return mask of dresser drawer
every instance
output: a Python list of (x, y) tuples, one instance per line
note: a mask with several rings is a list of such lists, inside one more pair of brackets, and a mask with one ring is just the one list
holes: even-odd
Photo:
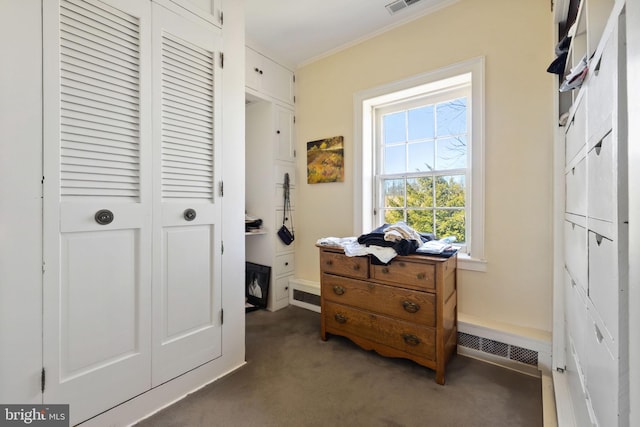
[(435, 360), (435, 328), (422, 326), (357, 309), (333, 303), (326, 303), (323, 307), (323, 313), (328, 331), (340, 334), (341, 332), (349, 336), (359, 337), (382, 344), (412, 355), (431, 360)]
[(378, 280), (387, 281), (413, 289), (422, 290), (435, 290), (435, 264), (419, 263), (398, 260), (386, 265), (371, 265), (371, 277)]
[(324, 299), (405, 320), (422, 324), (426, 326), (436, 326), (435, 303), (435, 294), (416, 291), (357, 280), (327, 274), (323, 274), (321, 291)]
[(349, 257), (341, 253), (326, 251), (320, 251), (320, 267), (323, 272), (358, 278), (368, 278), (368, 267), (369, 261), (368, 257), (364, 257), (360, 256), (356, 257)]

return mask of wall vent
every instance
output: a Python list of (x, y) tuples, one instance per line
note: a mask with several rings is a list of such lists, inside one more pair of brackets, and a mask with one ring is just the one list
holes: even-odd
[(293, 298), (294, 300), (303, 302), (314, 305), (320, 307), (320, 296), (296, 289), (293, 289)]
[(522, 363), (529, 365), (538, 366), (538, 352), (533, 350), (528, 349), (473, 335), (461, 332), (458, 332), (458, 345), (483, 352), (488, 353)]
[(391, 15), (392, 15), (403, 9), (416, 3), (420, 1), (421, 0), (397, 0), (393, 2), (386, 5), (385, 7)]

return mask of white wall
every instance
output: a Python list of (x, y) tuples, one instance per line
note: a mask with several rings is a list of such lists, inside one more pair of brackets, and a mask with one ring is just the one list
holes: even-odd
[(41, 338), (42, 316), (41, 302), (42, 282), (42, 220), (41, 182), (42, 178), (41, 25), (41, 0), (0, 0), (0, 51), (2, 55), (0, 67), (0, 403), (37, 403), (41, 401), (40, 384), (40, 373), (42, 366), (42, 342)]
[[(353, 236), (353, 163), (354, 159), (353, 98), (354, 93), (480, 56), (485, 56), (485, 207), (485, 256), (488, 262), (486, 272), (459, 271), (459, 311), (482, 321), (552, 331), (552, 265), (553, 139), (552, 114), (553, 76), (545, 71), (553, 57), (550, 25), (552, 18), (548, 2), (499, 0), (463, 1), (345, 50), (302, 67), (296, 73), (298, 171), (302, 173), (298, 189), (296, 277), (304, 280), (319, 281), (318, 249), (313, 245), (320, 236)], [(345, 181), (341, 183), (307, 185), (304, 176), (306, 165), (306, 142), (342, 134), (345, 139)]]

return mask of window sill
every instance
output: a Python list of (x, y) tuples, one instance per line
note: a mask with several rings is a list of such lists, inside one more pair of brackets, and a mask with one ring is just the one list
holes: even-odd
[(458, 254), (458, 259), (457, 268), (462, 270), (466, 270), (482, 272), (486, 272), (487, 265), (487, 261), (483, 259), (474, 258), (466, 254)]

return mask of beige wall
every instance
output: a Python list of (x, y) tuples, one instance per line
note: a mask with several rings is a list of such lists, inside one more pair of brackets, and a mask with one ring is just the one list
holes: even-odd
[[(353, 229), (353, 166), (354, 158), (353, 97), (354, 93), (476, 57), (485, 55), (485, 235), (485, 257), (488, 262), (486, 272), (459, 271), (459, 312), (482, 319), (550, 331), (552, 324), (552, 114), (553, 76), (545, 71), (553, 56), (552, 45), (551, 15), (548, 2), (525, 0), (462, 0), (452, 6), (300, 68), (296, 74), (297, 143), (299, 180), (296, 212), (296, 278), (319, 282), (319, 269), (316, 239), (327, 236), (349, 236), (359, 233)], [(345, 179), (343, 183), (306, 185), (306, 142), (342, 134), (345, 139)]]

